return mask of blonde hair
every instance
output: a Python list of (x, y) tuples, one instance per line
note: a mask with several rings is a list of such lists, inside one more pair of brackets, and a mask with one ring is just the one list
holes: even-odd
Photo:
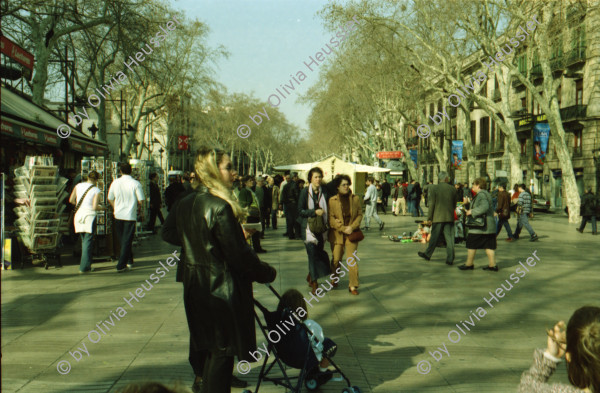
[(241, 221), (246, 217), (247, 213), (234, 198), (233, 194), (226, 184), (223, 182), (218, 165), (222, 162), (223, 158), (226, 154), (223, 150), (213, 149), (206, 147), (201, 147), (198, 151), (194, 167), (195, 171), (195, 176), (193, 180), (193, 187), (196, 188), (200, 185), (207, 187), (209, 193), (226, 201), (231, 207), (236, 218)]

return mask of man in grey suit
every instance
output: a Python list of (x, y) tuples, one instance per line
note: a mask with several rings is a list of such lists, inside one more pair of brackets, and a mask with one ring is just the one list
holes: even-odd
[(447, 172), (440, 172), (438, 176), (439, 184), (430, 186), (428, 193), (429, 210), (428, 213), (428, 220), (432, 222), (431, 237), (427, 248), (425, 252), (418, 252), (419, 256), (429, 261), (434, 252), (442, 231), (446, 242), (446, 252), (447, 250), (446, 264), (452, 265), (454, 258), (454, 212), (457, 201), (457, 194), (455, 188), (448, 183), (449, 179)]

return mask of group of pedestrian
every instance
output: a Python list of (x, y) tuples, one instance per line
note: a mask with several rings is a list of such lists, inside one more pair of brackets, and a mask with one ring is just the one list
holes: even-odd
[(431, 181), (422, 188), (420, 183), (414, 180), (404, 183), (400, 180), (397, 180), (391, 193), (394, 204), (393, 215), (398, 217), (401, 213), (404, 216), (408, 214), (414, 217), (423, 217), (424, 213), (421, 204), (424, 200), (426, 207), (429, 203), (429, 188), (431, 185)]

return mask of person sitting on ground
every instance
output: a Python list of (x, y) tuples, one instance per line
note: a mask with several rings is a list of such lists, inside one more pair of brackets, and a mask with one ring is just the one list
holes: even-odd
[[(564, 329), (565, 325), (563, 321), (558, 322), (553, 329), (547, 332), (547, 348), (543, 353), (542, 349), (537, 349), (534, 353), (534, 362), (530, 369), (522, 374), (519, 392), (526, 393), (572, 393), (579, 392), (600, 393), (600, 307), (586, 306), (580, 308), (574, 312), (569, 321), (565, 333)], [(567, 372), (569, 380), (574, 387), (562, 384), (551, 384), (546, 383), (555, 370), (558, 363), (564, 355), (566, 360)]]
[[(297, 289), (289, 289), (282, 295), (277, 308), (277, 313), (282, 314), (286, 308), (295, 314), (310, 331), (309, 338), (312, 349), (308, 358), (306, 368), (309, 374), (316, 375), (320, 385), (328, 381), (332, 376), (332, 370), (327, 369), (330, 364), (327, 358), (323, 356), (323, 352), (329, 357), (333, 357), (337, 351), (337, 346), (333, 340), (324, 336), (322, 328), (318, 323), (313, 320), (308, 319), (308, 314), (306, 302), (302, 294)], [(305, 358), (306, 350), (299, 348), (295, 348), (293, 355), (294, 359), (293, 363), (299, 365), (303, 363)], [(296, 325), (297, 331), (302, 328), (298, 325)]]
[(413, 234), (412, 239), (413, 242), (428, 243), (429, 241), (429, 226), (426, 226), (422, 224), (418, 224), (418, 230)]

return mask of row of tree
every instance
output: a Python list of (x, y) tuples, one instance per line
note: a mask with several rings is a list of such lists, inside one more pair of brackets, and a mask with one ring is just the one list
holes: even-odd
[[(550, 139), (560, 161), (571, 222), (578, 219), (580, 201), (557, 98), (557, 90), (563, 78), (562, 72), (557, 74), (551, 65), (563, 37), (570, 35), (571, 39), (578, 39), (581, 30), (566, 28), (567, 14), (573, 15), (580, 28), (584, 15), (588, 26), (596, 26), (595, 31), (588, 35), (588, 40), (596, 42), (600, 37), (597, 27), (600, 22), (599, 7), (582, 1), (556, 2), (525, 2), (518, 0), (457, 1), (453, 2), (370, 0), (371, 1), (332, 2), (322, 9), (321, 16), (332, 30), (353, 15), (359, 15), (362, 22), (357, 34), (346, 44), (343, 54), (322, 71), (319, 82), (302, 98), (315, 106), (310, 119), (311, 136), (314, 145), (326, 138), (328, 147), (337, 145), (339, 152), (354, 153), (368, 163), (375, 151), (401, 149), (408, 158), (406, 141), (420, 124), (433, 124), (425, 115), (425, 109), (433, 102), (443, 101), (444, 112), (454, 110), (446, 99), (460, 87), (474, 85), (473, 91), (467, 90), (456, 110), (456, 124), (466, 151), (469, 182), (475, 177), (474, 150), (470, 132), (472, 103), (486, 112), (504, 135), (506, 157), (510, 164), (511, 184), (522, 182), (521, 146), (517, 138), (510, 102), (511, 83), (516, 79), (522, 83), (546, 116), (551, 129)], [(513, 50), (491, 71), (484, 63), (491, 63), (489, 56), (494, 57), (533, 16), (537, 18), (536, 28), (518, 50)], [(448, 169), (451, 148), (448, 143), (442, 146), (437, 138), (430, 137), (428, 142), (441, 169)], [(494, 79), (502, 99), (493, 100), (482, 82)], [(541, 68), (543, 79), (541, 85), (532, 81), (532, 60)], [(519, 57), (525, 54), (530, 61), (526, 67), (519, 67)], [(444, 121), (445, 135), (451, 135), (451, 121)], [(409, 165), (412, 177), (416, 178), (413, 167)], [(597, 82), (592, 88), (600, 92)]]
[[(63, 95), (59, 88), (66, 78), (76, 97), (69, 113), (85, 107), (98, 113), (98, 139), (105, 141), (111, 120), (118, 123), (113, 126), (117, 130), (128, 130), (123, 149), (123, 156), (142, 157), (144, 151), (151, 152), (153, 147), (147, 136), (152, 126), (155, 134), (165, 132), (167, 146), (174, 146), (176, 137), (182, 134), (191, 135), (193, 147), (205, 143), (219, 146), (232, 152), (234, 159), (250, 159), (252, 171), (266, 171), (275, 165), (289, 162), (291, 153), (299, 143), (299, 131), (277, 110), (249, 96), (228, 93), (214, 78), (213, 64), (228, 55), (223, 47), (211, 48), (207, 45), (208, 26), (198, 21), (187, 19), (185, 15), (159, 0), (112, 0), (66, 1), (10, 0), (2, 2), (3, 33), (35, 55), (34, 79), (27, 86), (36, 104), (43, 105), (46, 97)], [(266, 105), (271, 119), (254, 129), (250, 138), (244, 139), (237, 136), (236, 129), (239, 124), (251, 122), (248, 116)], [(99, 95), (98, 91), (106, 96), (97, 108), (91, 108), (87, 98), (92, 94)], [(143, 61), (131, 62), (142, 47), (146, 53)], [(121, 84), (115, 81), (121, 71), (128, 78)], [(166, 29), (166, 23), (178, 20), (174, 30)], [(74, 65), (67, 68), (60, 65), (66, 58)]]

